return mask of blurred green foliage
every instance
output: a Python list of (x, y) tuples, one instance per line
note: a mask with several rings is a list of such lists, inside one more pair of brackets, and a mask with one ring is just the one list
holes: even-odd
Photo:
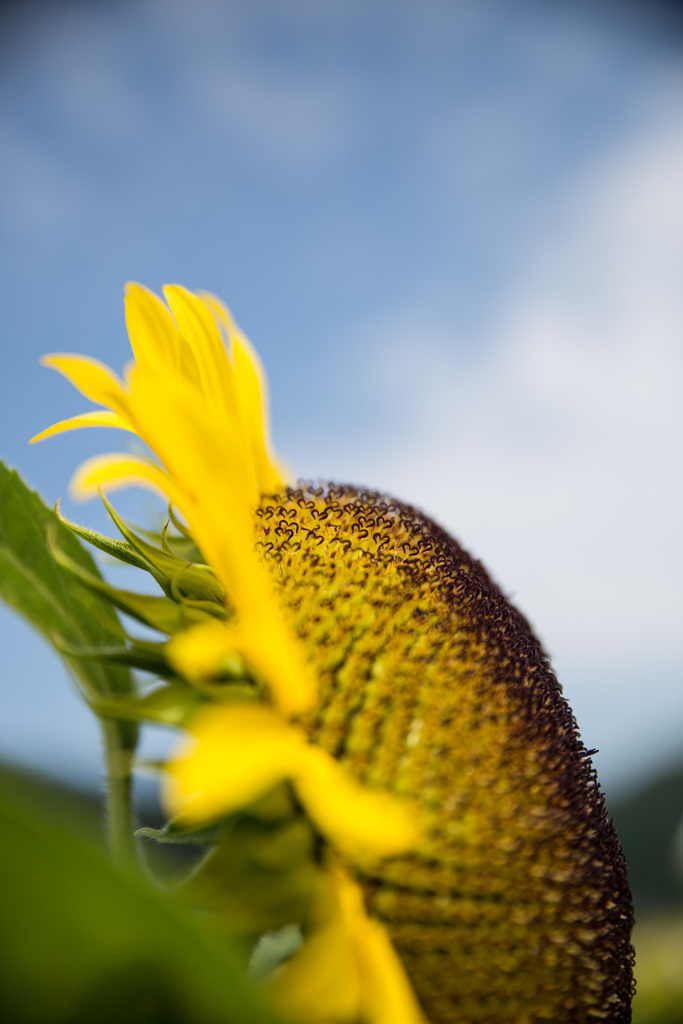
[(633, 1024), (683, 1024), (683, 911), (659, 912), (644, 916), (635, 926), (634, 943), (636, 950), (636, 967), (637, 991), (633, 1008)]
[[(49, 810), (38, 786), (1, 773), (0, 778), (0, 868), (5, 883), (0, 909), (0, 927), (4, 938), (0, 969), (0, 1017), (15, 1024), (89, 1024), (93, 1022), (146, 1024), (273, 1024), (273, 1018), (245, 979), (244, 955), (217, 936), (169, 895), (157, 891), (144, 880), (113, 868), (102, 849), (86, 836), (93, 834), (93, 806), (87, 803), (77, 812), (75, 796), (58, 798)], [(67, 824), (67, 816), (76, 820), (75, 826)]]
[(683, 867), (676, 850), (677, 831), (683, 821), (683, 764), (659, 776), (614, 805), (611, 809), (617, 830), (626, 858), (637, 917), (661, 908), (683, 903)]
[(627, 861), (636, 914), (635, 933), (637, 993), (634, 1002), (634, 1024), (683, 1024), (683, 766), (670, 769), (613, 806), (614, 819)]

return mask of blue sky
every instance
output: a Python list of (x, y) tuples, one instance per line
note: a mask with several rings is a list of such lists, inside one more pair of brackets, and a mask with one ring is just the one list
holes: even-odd
[[(475, 553), (523, 609), (548, 647), (606, 785), (614, 791), (676, 756), (683, 731), (680, 625), (680, 401), (683, 325), (683, 39), (678, 21), (657, 5), (493, 2), (141, 0), (103, 4), (29, 2), (0, 14), (0, 320), (4, 371), (0, 383), (0, 450), (50, 502), (66, 491), (71, 473), (83, 456), (120, 444), (101, 432), (66, 436), (29, 450), (25, 440), (49, 422), (82, 409), (68, 385), (36, 364), (44, 351), (84, 351), (119, 368), (128, 357), (122, 309), (123, 283), (131, 278), (158, 289), (164, 281), (213, 290), (225, 299), (263, 356), (270, 380), (276, 445), (299, 476), (348, 480), (384, 488), (431, 513)], [(5, 671), (0, 747), (10, 757), (84, 779), (97, 773), (97, 734), (50, 654), (4, 611), (0, 615)], [(66, 504), (71, 516), (103, 527), (100, 509)]]

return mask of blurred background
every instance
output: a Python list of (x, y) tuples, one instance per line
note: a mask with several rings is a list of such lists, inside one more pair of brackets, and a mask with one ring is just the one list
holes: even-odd
[[(131, 278), (158, 290), (165, 281), (213, 291), (225, 299), (263, 357), (270, 381), (275, 444), (297, 476), (355, 482), (388, 491), (430, 513), (480, 559), (533, 624), (558, 672), (619, 824), (642, 912), (669, 914), (683, 894), (683, 687), (681, 683), (681, 450), (683, 363), (683, 9), (678, 4), (509, 0), (122, 0), (98, 3), (25, 0), (0, 7), (0, 453), (51, 503), (66, 492), (71, 473), (84, 456), (126, 444), (113, 433), (83, 431), (28, 448), (27, 439), (48, 424), (87, 407), (64, 381), (37, 365), (45, 351), (87, 352), (119, 369), (129, 357), (122, 307), (123, 284)], [(0, 609), (3, 674), (0, 757), (88, 789), (100, 778), (98, 734), (53, 654), (7, 611)], [(64, 500), (67, 515), (107, 530), (101, 509)], [(122, 495), (116, 504), (139, 521), (150, 512), (144, 502)], [(682, 947), (680, 920), (668, 917), (652, 934), (671, 929)], [(157, 752), (166, 741), (150, 737), (144, 749)]]

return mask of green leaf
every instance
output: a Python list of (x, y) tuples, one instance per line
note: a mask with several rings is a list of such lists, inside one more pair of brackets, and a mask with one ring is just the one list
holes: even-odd
[[(36, 493), (27, 488), (17, 473), (0, 462), (0, 598), (22, 615), (52, 643), (55, 635), (75, 646), (93, 646), (110, 645), (123, 639), (123, 629), (112, 606), (84, 588), (53, 558), (47, 543), (48, 528), (52, 529), (60, 548), (78, 570), (94, 579), (99, 579), (99, 572), (91, 556), (74, 535), (60, 524), (52, 510), (46, 507)], [(87, 692), (103, 695), (132, 693), (133, 683), (128, 667), (62, 655), (70, 669)]]
[(108, 863), (101, 851), (36, 807), (30, 811), (18, 805), (5, 781), (0, 779), (0, 827), (4, 837), (0, 849), (0, 873), (7, 881), (0, 904), (0, 929), (6, 940), (0, 960), (0, 1014), (13, 1024), (121, 1024), (275, 1024), (274, 1017), (245, 978), (246, 958), (244, 951), (215, 937), (173, 897), (154, 890), (140, 878), (117, 871)]

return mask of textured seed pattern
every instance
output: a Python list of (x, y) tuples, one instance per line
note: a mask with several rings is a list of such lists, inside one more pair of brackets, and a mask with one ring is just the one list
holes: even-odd
[(258, 546), (281, 590), (282, 602), (321, 677), (320, 701), (304, 723), (316, 742), (338, 757), (356, 778), (414, 799), (423, 825), (420, 847), (410, 855), (375, 864), (357, 864), (370, 908), (385, 922), (432, 1024), (564, 1022), (629, 1022), (632, 981), (631, 904), (622, 853), (574, 719), (544, 654), (523, 617), (508, 603), (480, 565), (423, 514), (384, 496), (347, 487), (302, 485), (274, 499), (264, 498), (258, 513)]

